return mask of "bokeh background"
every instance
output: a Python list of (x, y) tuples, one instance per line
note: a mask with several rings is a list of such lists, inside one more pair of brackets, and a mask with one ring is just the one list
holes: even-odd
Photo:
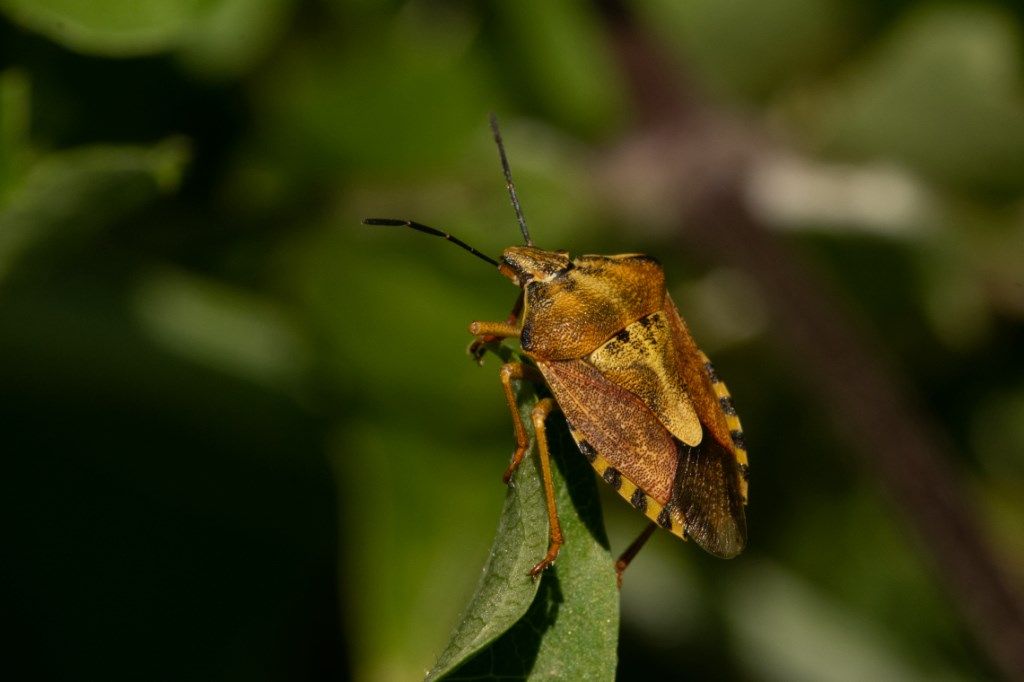
[[(3, 531), (4, 667), (42, 679), (418, 679), (433, 662), (477, 580), (497, 520), (512, 437), (493, 359), (480, 370), (466, 356), (468, 321), (503, 318), (516, 295), (509, 282), (454, 247), (413, 233), (361, 227), (364, 215), (408, 217), (446, 228), (490, 255), (519, 240), (485, 118), (498, 112), (527, 218), (539, 246), (597, 253), (646, 251), (664, 262), (672, 295), (736, 398), (751, 455), (750, 546), (742, 558), (724, 563), (661, 533), (630, 567), (623, 593), (619, 678), (797, 680), (987, 679), (1013, 675), (1014, 599), (993, 611), (985, 600), (1020, 589), (1024, 576), (1024, 10), (1016, 3), (819, 0), (641, 0), (628, 6), (572, 0), (500, 2), (344, 0), (0, 0), (0, 508)], [(769, 263), (845, 326), (822, 331), (868, 351), (846, 371), (884, 377), (863, 402), (924, 437), (907, 489), (932, 488), (932, 468), (950, 510), (933, 515), (926, 495), (901, 495), (902, 452), (845, 411), (791, 335), (806, 320), (797, 300), (788, 317), (770, 280), (729, 257), (751, 245), (730, 231), (735, 222), (788, 255)], [(614, 552), (624, 547), (644, 523), (610, 495), (604, 507)], [(967, 543), (937, 552), (925, 518), (961, 518)], [(994, 567), (1003, 587), (978, 579), (971, 566)], [(966, 579), (947, 560), (962, 548)], [(1011, 640), (991, 646), (992, 622)]]

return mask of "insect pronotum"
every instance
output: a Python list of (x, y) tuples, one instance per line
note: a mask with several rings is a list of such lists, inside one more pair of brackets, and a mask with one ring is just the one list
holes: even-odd
[(510, 314), (503, 322), (472, 321), (468, 330), (477, 338), (469, 350), (479, 361), (488, 343), (517, 338), (527, 362), (506, 363), (499, 373), (513, 422), (516, 447), (502, 479), (508, 483), (528, 448), (528, 437), (516, 403), (513, 381), (526, 380), (546, 384), (552, 397), (541, 399), (532, 411), (549, 521), (548, 553), (529, 571), (534, 577), (553, 563), (563, 542), (555, 501), (545, 423), (551, 412), (562, 411), (578, 448), (602, 478), (651, 522), (616, 562), (618, 577), (657, 527), (693, 541), (713, 555), (726, 559), (738, 555), (745, 547), (748, 464), (742, 429), (729, 393), (706, 356), (699, 350), (666, 289), (664, 271), (654, 258), (640, 254), (570, 256), (565, 250), (548, 251), (533, 246), (515, 189), (496, 118), (490, 120), (509, 194), (525, 244), (506, 248), (496, 261), (450, 234), (410, 220), (372, 218), (363, 220), (366, 225), (404, 226), (451, 241), (491, 265), (522, 289)]

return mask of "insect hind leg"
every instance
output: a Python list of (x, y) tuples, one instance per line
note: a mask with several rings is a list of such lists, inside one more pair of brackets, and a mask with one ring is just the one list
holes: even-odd
[(621, 588), (622, 584), (623, 574), (626, 569), (658, 527), (655, 522), (649, 522), (645, 528), (641, 533), (627, 548), (620, 556), (615, 564), (616, 577), (618, 587)]

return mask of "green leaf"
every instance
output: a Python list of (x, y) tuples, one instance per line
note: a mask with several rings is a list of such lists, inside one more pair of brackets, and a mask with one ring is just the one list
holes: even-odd
[(126, 56), (150, 54), (172, 47), (185, 35), (192, 22), (198, 18), (213, 4), (213, 0), (93, 0), (86, 2), (79, 0), (0, 0), (0, 7), (12, 20), (26, 28), (43, 34), (68, 48), (87, 53), (111, 56)]
[(205, 77), (217, 79), (235, 77), (246, 72), (261, 60), (287, 29), (295, 0), (222, 0), (183, 35), (178, 55), (182, 62), (195, 72)]
[(625, 118), (624, 102), (628, 100), (625, 86), (620, 77), (602, 27), (592, 7), (580, 0), (522, 0), (514, 3), (499, 3), (495, 5), (503, 32), (507, 37), (507, 49), (512, 50), (516, 70), (528, 79), (530, 93), (552, 117), (578, 130), (591, 134), (607, 133)]
[(592, 471), (579, 453), (560, 415), (550, 418), (547, 425), (559, 516), (565, 540), (555, 564), (536, 581), (527, 574), (530, 568), (545, 555), (548, 539), (548, 522), (530, 415), (539, 397), (525, 381), (518, 391), (519, 408), (532, 443), (509, 488), (495, 539), (479, 585), (437, 663), (427, 676), (427, 680), (537, 679), (614, 679), (618, 631), (618, 592)]
[(121, 146), (95, 146), (47, 155), (33, 164), (22, 181), (12, 188), (0, 204), (0, 282), (18, 261), (30, 252), (52, 245), (63, 247), (82, 239), (159, 195), (176, 188), (189, 154), (188, 145), (181, 138), (170, 138), (151, 147)]
[(715, 0), (642, 0), (637, 6), (646, 27), (662, 39), (662, 43), (699, 82), (702, 87), (724, 98), (752, 99), (766, 96), (830, 62), (853, 34), (848, 17), (849, 7), (837, 0), (777, 0), (771, 3), (749, 0), (722, 2)]
[(16, 69), (9, 69), (0, 73), (0, 205), (2, 205), (5, 192), (22, 174), (29, 158), (29, 122), (31, 117), (30, 100), (31, 89), (28, 77), (24, 72)]
[(1021, 31), (1004, 11), (983, 3), (927, 4), (918, 6), (899, 21), (878, 45), (871, 48), (840, 77), (795, 106), (826, 153), (858, 158), (888, 158), (940, 183), (1019, 194), (1024, 186), (1024, 110), (1019, 59), (1022, 43)]
[(809, 582), (782, 567), (765, 562), (746, 564), (729, 588), (726, 613), (737, 641), (738, 660), (751, 676), (759, 679), (814, 680), (825, 682), (840, 682), (844, 680), (903, 680), (956, 679), (948, 670), (920, 674), (911, 661), (901, 653), (884, 627), (872, 626), (846, 611), (841, 604), (816, 591)]
[(174, 354), (210, 368), (274, 388), (289, 390), (297, 387), (304, 376), (309, 358), (308, 346), (290, 314), (273, 299), (223, 282), (167, 267), (151, 269), (137, 279), (133, 300), (140, 327), (158, 345)]
[(500, 99), (487, 63), (472, 47), (478, 31), (474, 24), (461, 19), (460, 15), (421, 16), (413, 12), (406, 21), (366, 26), (345, 41), (321, 41), (289, 45), (277, 58), (258, 92), (258, 108), (266, 114), (267, 144), (302, 166), (316, 172), (352, 169), (358, 178), (397, 172), (408, 174), (410, 166), (427, 165), (437, 169), (463, 158), (467, 149), (486, 137), (486, 111), (500, 106)]

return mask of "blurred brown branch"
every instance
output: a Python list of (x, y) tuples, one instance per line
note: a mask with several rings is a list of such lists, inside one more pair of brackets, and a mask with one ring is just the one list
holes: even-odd
[(709, 249), (756, 280), (773, 317), (779, 343), (791, 353), (792, 366), (827, 409), (865, 467), (880, 479), (890, 498), (916, 532), (983, 649), (1006, 678), (1024, 680), (1024, 605), (985, 539), (952, 468), (951, 445), (931, 419), (919, 409), (912, 390), (886, 361), (881, 345), (848, 317), (838, 297), (830, 293), (827, 285), (784, 247), (749, 208), (746, 198), (746, 176), (758, 153), (772, 146), (751, 125), (712, 107), (663, 54), (654, 40), (633, 23), (625, 4), (615, 0), (597, 0), (596, 4), (607, 23), (610, 41), (630, 86), (641, 126), (611, 163), (640, 163), (673, 202), (680, 235), (691, 247)]

